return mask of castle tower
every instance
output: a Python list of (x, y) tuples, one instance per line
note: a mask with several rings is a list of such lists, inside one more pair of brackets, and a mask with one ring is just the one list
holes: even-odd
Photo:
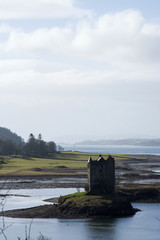
[(90, 192), (105, 193), (113, 193), (115, 190), (115, 168), (114, 157), (113, 159), (110, 155), (106, 160), (100, 155), (100, 156), (97, 161), (93, 161), (91, 157), (89, 158), (88, 163), (88, 178), (89, 190)]

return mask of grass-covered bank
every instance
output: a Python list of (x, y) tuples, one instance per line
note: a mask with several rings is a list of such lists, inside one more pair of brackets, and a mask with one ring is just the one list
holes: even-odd
[[(67, 174), (67, 170), (71, 169), (87, 169), (87, 161), (90, 155), (95, 161), (98, 157), (98, 154), (89, 153), (75, 152), (56, 152), (52, 157), (48, 158), (26, 158), (19, 156), (8, 156), (10, 157), (2, 156), (0, 158), (0, 175), (2, 176), (7, 175), (14, 176), (18, 176), (23, 175), (21, 176), (32, 175), (54, 175), (58, 174), (60, 175), (64, 173), (65, 171), (65, 175), (68, 174), (72, 174), (69, 170)], [(127, 164), (130, 162), (136, 163), (137, 161), (142, 162), (145, 164), (146, 160), (147, 162), (149, 158), (143, 155), (136, 155), (112, 154), (112, 155), (115, 159), (116, 163), (121, 164), (121, 162), (125, 162), (127, 168)], [(107, 158), (108, 154), (103, 154), (103, 158)], [(130, 177), (135, 176), (133, 173)], [(152, 159), (150, 161), (152, 164)], [(117, 167), (119, 167), (118, 164)]]
[[(41, 175), (52, 174), (56, 174), (59, 172), (55, 170), (62, 169), (62, 170), (69, 169), (87, 169), (87, 161), (90, 155), (93, 159), (98, 159), (98, 154), (87, 153), (77, 152), (56, 152), (52, 157), (48, 158), (34, 158), (26, 157), (26, 158), (19, 156), (11, 156), (7, 157), (5, 156), (1, 156), (0, 163), (0, 175), (15, 175), (13, 176), (20, 175)], [(123, 155), (114, 155), (115, 159), (118, 160), (123, 159), (127, 159), (127, 156)], [(104, 158), (107, 158), (108, 154), (103, 154)]]
[(81, 169), (86, 168), (87, 164), (87, 160), (90, 154), (86, 154), (77, 152), (61, 152), (63, 153), (57, 152), (59, 153), (55, 153), (52, 157), (48, 158), (31, 158), (29, 157), (25, 158), (20, 156), (6, 157), (1, 156), (1, 164), (0, 175), (15, 175), (13, 176), (20, 175), (24, 176), (27, 175), (52, 175), (56, 174), (58, 169), (63, 169), (61, 170), (70, 169)]

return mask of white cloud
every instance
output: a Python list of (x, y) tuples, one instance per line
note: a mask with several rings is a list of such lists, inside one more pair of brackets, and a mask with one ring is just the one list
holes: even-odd
[(72, 32), (71, 30), (66, 28), (62, 29), (55, 27), (57, 28), (49, 29), (39, 29), (35, 31), (30, 33), (26, 33), (21, 31), (12, 31), (7, 42), (3, 44), (6, 51), (7, 52), (20, 53), (28, 55), (33, 55), (47, 53), (48, 55), (51, 51), (52, 54), (60, 55), (64, 55), (69, 52), (72, 38)]
[(9, 35), (8, 40), (2, 43), (1, 46), (3, 45), (3, 50), (8, 53), (21, 54), (25, 54), (31, 56), (39, 56), (48, 55), (65, 57), (69, 57), (73, 59), (82, 58), (92, 60), (105, 62), (111, 65), (128, 64), (151, 63), (155, 63), (160, 60), (160, 25), (154, 25), (147, 22), (144, 19), (138, 11), (128, 10), (120, 13), (108, 14), (100, 17), (93, 22), (88, 21), (80, 22), (76, 25), (76, 29), (72, 26), (63, 28), (57, 27), (49, 29), (40, 29), (30, 32), (26, 32), (13, 30)]
[(43, 129), (49, 137), (53, 135), (52, 128), (55, 135), (68, 135), (85, 133), (89, 135), (93, 133), (97, 136), (116, 137), (130, 137), (135, 136), (142, 137), (146, 134), (157, 137), (160, 130), (159, 120), (160, 121), (159, 105), (160, 99), (159, 91), (160, 87), (160, 70), (159, 66), (160, 56), (160, 25), (155, 25), (147, 22), (138, 11), (128, 10), (120, 13), (110, 14), (105, 14), (97, 19), (81, 21), (72, 25), (63, 27), (43, 28), (28, 32), (21, 30), (12, 29), (8, 26), (1, 26), (1, 34), (8, 31), (7, 40), (1, 38), (0, 47), (1, 59), (3, 54), (7, 60), (0, 60), (0, 104), (3, 114), (1, 118), (1, 123), (6, 122), (9, 126), (13, 126), (14, 131), (20, 130), (22, 136), (27, 132), (23, 129), (28, 129), (28, 135), (33, 130), (39, 132)]
[(74, 40), (73, 43), (75, 49), (79, 50), (79, 52), (82, 56), (86, 56), (98, 60), (106, 61), (110, 63), (121, 62), (119, 61), (130, 62), (154, 60), (154, 56), (160, 55), (160, 47), (159, 43), (160, 37), (160, 26), (151, 25), (145, 21), (139, 12), (132, 10), (128, 10), (123, 12), (114, 14), (107, 14), (101, 17), (93, 24), (86, 24), (80, 25)]
[(21, 0), (0, 0), (0, 20), (5, 19), (3, 20), (12, 19), (22, 19), (29, 18), (33, 19), (42, 18), (66, 18), (70, 17), (79, 18), (83, 16), (90, 16), (90, 11), (79, 9), (73, 6), (74, 1), (72, 0), (29, 0), (25, 1)]

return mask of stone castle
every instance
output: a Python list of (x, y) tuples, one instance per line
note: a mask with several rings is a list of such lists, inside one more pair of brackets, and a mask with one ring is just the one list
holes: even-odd
[(95, 193), (106, 193), (111, 194), (109, 193), (114, 193), (115, 189), (115, 167), (114, 158), (113, 158), (110, 156), (108, 156), (108, 158), (106, 160), (100, 155), (98, 159), (99, 160), (93, 161), (91, 157), (89, 158), (88, 163), (88, 177), (89, 191)]

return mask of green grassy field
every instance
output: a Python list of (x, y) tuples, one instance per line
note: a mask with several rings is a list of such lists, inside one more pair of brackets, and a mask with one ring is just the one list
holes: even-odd
[[(52, 171), (50, 170), (63, 169), (86, 169), (87, 167), (87, 162), (89, 157), (91, 156), (94, 161), (98, 158), (98, 154), (85, 153), (79, 152), (60, 152), (62, 153), (57, 153), (51, 158), (24, 158), (15, 156), (11, 157), (1, 156), (0, 161), (0, 175), (41, 175), (52, 174), (56, 174), (56, 171)], [(120, 154), (118, 155), (111, 155), (116, 159), (114, 160), (128, 159), (128, 156)], [(103, 157), (107, 159), (108, 154), (104, 154)]]

